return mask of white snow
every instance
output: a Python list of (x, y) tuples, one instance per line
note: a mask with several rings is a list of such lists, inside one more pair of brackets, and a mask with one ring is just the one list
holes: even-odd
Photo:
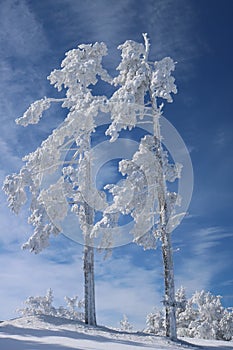
[(124, 332), (102, 327), (93, 327), (87, 326), (82, 323), (69, 320), (63, 318), (59, 318), (48, 316), (29, 316), (0, 323), (0, 350), (81, 350), (161, 350), (180, 350), (195, 349), (210, 350), (218, 349), (221, 350), (233, 350), (233, 342), (217, 341), (212, 341), (197, 339), (185, 339), (174, 343), (163, 337), (159, 337), (143, 333)]

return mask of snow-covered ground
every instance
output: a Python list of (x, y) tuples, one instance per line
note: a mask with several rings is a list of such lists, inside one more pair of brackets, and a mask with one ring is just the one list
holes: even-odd
[(132, 333), (122, 332), (102, 327), (88, 327), (80, 323), (64, 319), (45, 316), (45, 317), (32, 317), (25, 317), (3, 322), (0, 325), (0, 349), (3, 350), (92, 350), (153, 350), (180, 350), (195, 349), (216, 350), (214, 349), (228, 350), (233, 349), (233, 342), (215, 341), (211, 341), (196, 339), (186, 339), (178, 343), (174, 343), (162, 337), (158, 337), (141, 333)]

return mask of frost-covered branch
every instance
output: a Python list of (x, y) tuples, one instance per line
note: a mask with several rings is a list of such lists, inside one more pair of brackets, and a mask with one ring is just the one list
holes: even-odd
[[(177, 93), (174, 77), (171, 76), (172, 71), (174, 71), (175, 65), (174, 61), (170, 57), (166, 57), (160, 61), (156, 61), (151, 64), (148, 59), (150, 43), (147, 34), (143, 34), (145, 45), (129, 40), (128, 40), (117, 48), (121, 50), (122, 61), (117, 68), (119, 75), (113, 79), (113, 85), (120, 86), (112, 96), (109, 102), (110, 106), (112, 122), (106, 133), (107, 135), (111, 136), (111, 142), (115, 141), (119, 136), (119, 132), (123, 129), (129, 128), (129, 130), (137, 125), (137, 118), (142, 119), (145, 117), (144, 111), (145, 109), (144, 105), (148, 102), (148, 92), (152, 92), (150, 104), (154, 103), (157, 104), (157, 98), (161, 98), (167, 100), (168, 102), (172, 102), (171, 94)], [(160, 113), (163, 106), (163, 103), (160, 108)]]
[(41, 118), (44, 111), (50, 108), (52, 102), (57, 102), (55, 103), (63, 102), (67, 99), (65, 98), (57, 99), (44, 97), (43, 99), (33, 102), (23, 115), (22, 117), (16, 119), (16, 123), (18, 124), (26, 127), (30, 124), (37, 124)]
[[(132, 160), (122, 160), (119, 164), (119, 170), (126, 179), (121, 181), (118, 185), (108, 185), (105, 187), (113, 196), (113, 204), (106, 208), (102, 221), (105, 225), (105, 227), (109, 227), (109, 214), (120, 211), (124, 215), (130, 214), (134, 220), (134, 225), (131, 232), (134, 236), (135, 242), (147, 249), (156, 247), (156, 241), (160, 236), (160, 230), (159, 221), (160, 209), (158, 203), (158, 198), (160, 190), (158, 180), (159, 165), (156, 156), (156, 144), (153, 136), (147, 135), (142, 139), (138, 150), (134, 155)], [(165, 181), (173, 182), (181, 176), (181, 164), (173, 164), (168, 161), (168, 153), (164, 150), (162, 160), (162, 166), (164, 170)], [(166, 195), (168, 218), (175, 214), (175, 207), (180, 204), (180, 199), (175, 192), (168, 191)]]
[[(90, 192), (90, 183), (85, 187), (86, 180), (84, 163), (90, 146), (88, 140), (96, 125), (95, 119), (100, 111), (106, 110), (106, 96), (92, 96), (90, 85), (96, 84), (99, 78), (111, 83), (111, 78), (102, 66), (102, 58), (108, 53), (105, 43), (96, 43), (92, 45), (79, 45), (77, 49), (71, 50), (66, 53), (66, 57), (61, 64), (61, 69), (54, 70), (47, 79), (60, 91), (64, 87), (66, 91), (66, 98), (56, 99), (46, 97), (31, 104), (22, 117), (15, 121), (24, 126), (38, 123), (44, 111), (48, 109), (53, 102), (62, 102), (62, 107), (70, 109), (64, 121), (36, 150), (23, 158), (25, 165), (18, 174), (9, 175), (5, 180), (3, 188), (8, 197), (9, 206), (13, 212), (18, 213), (29, 197), (32, 214), (29, 221), (34, 227), (34, 234), (24, 246), (37, 253), (48, 245), (48, 239), (51, 233), (57, 234), (61, 231), (59, 223), (65, 218), (69, 208), (66, 197), (72, 198), (76, 201), (78, 194), (82, 193), (82, 206), (85, 201), (84, 197)], [(62, 165), (72, 167), (77, 173), (77, 180), (72, 184), (72, 178), (67, 176), (66, 170), (60, 174), (60, 178), (48, 188), (41, 187), (42, 178), (57, 172)], [(71, 160), (65, 161), (64, 156), (67, 151), (67, 146), (73, 143), (77, 149)], [(82, 213), (81, 218), (84, 226), (85, 218)], [(28, 197), (28, 188), (32, 195)]]

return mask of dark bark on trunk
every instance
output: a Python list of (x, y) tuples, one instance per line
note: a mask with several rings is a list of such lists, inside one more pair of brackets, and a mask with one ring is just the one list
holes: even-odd
[[(84, 206), (86, 222), (87, 225), (86, 232), (84, 232), (84, 284), (85, 306), (85, 323), (89, 325), (96, 326), (96, 319), (95, 298), (95, 291), (94, 268), (94, 253), (93, 240), (90, 236), (90, 232), (93, 225), (94, 219), (94, 211), (92, 207), (87, 203), (85, 203)], [(87, 184), (90, 185), (90, 163), (89, 165), (87, 175)]]
[(95, 302), (95, 298), (94, 265), (94, 248), (87, 245), (85, 245), (84, 250), (84, 280), (85, 306), (85, 323), (89, 325), (96, 326), (96, 319)]
[(154, 119), (154, 131), (155, 153), (155, 159), (157, 166), (158, 199), (160, 216), (160, 230), (162, 245), (162, 252), (164, 268), (164, 284), (165, 290), (164, 303), (166, 315), (165, 325), (166, 331), (166, 336), (173, 340), (177, 340), (176, 319), (176, 308), (175, 297), (174, 274), (173, 257), (171, 243), (171, 234), (167, 230), (167, 226), (169, 219), (169, 209), (167, 203), (167, 191), (166, 182), (164, 174), (163, 156), (163, 152), (161, 143), (160, 128), (158, 117), (156, 116)]
[(173, 340), (177, 340), (176, 323), (176, 307), (175, 296), (174, 275), (173, 258), (172, 253), (170, 233), (163, 232), (161, 237), (162, 243), (162, 251), (164, 267), (164, 278), (165, 294), (164, 301), (166, 316), (166, 336), (171, 338)]

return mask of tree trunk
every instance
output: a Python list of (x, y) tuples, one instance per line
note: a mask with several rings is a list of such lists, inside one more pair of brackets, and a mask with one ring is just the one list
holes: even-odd
[(96, 321), (95, 300), (95, 292), (94, 269), (94, 254), (93, 241), (90, 237), (90, 229), (93, 224), (94, 214), (94, 210), (86, 202), (84, 206), (85, 210), (85, 214), (87, 226), (87, 232), (85, 232), (84, 239), (84, 284), (85, 308), (85, 323), (89, 325), (96, 326)]
[[(94, 253), (93, 240), (90, 236), (94, 221), (94, 210), (91, 205), (87, 204), (89, 203), (85, 201), (84, 206), (86, 225), (85, 233), (83, 231), (84, 237), (84, 285), (85, 307), (85, 323), (89, 325), (96, 326), (96, 320), (95, 297), (95, 292), (94, 269)], [(91, 168), (89, 155), (85, 155), (87, 156), (86, 161), (87, 161), (86, 166), (86, 190), (85, 194), (88, 201), (90, 195), (91, 189)], [(89, 150), (90, 148), (90, 136), (88, 135)]]
[(173, 257), (172, 253), (171, 240), (170, 233), (164, 231), (161, 236), (162, 244), (162, 251), (164, 267), (164, 280), (165, 292), (164, 301), (166, 316), (166, 336), (173, 340), (177, 340), (176, 321), (176, 308), (175, 295), (174, 276)]
[(159, 121), (159, 117), (155, 112), (153, 121), (154, 127), (155, 157), (157, 172), (158, 197), (158, 201), (160, 216), (160, 230), (162, 245), (162, 252), (164, 268), (164, 283), (165, 291), (164, 302), (166, 313), (166, 326), (165, 324), (166, 332), (166, 336), (173, 340), (177, 340), (176, 321), (176, 307), (175, 298), (174, 275), (173, 257), (171, 243), (171, 239), (170, 234), (167, 230), (167, 226), (169, 219), (169, 209), (167, 203), (167, 189), (166, 182), (164, 174), (163, 157), (163, 152), (161, 143), (160, 126)]
[(94, 248), (90, 246), (86, 245), (85, 244), (84, 251), (84, 284), (85, 306), (85, 323), (89, 325), (96, 326), (96, 321), (95, 300), (95, 294), (94, 273)]

